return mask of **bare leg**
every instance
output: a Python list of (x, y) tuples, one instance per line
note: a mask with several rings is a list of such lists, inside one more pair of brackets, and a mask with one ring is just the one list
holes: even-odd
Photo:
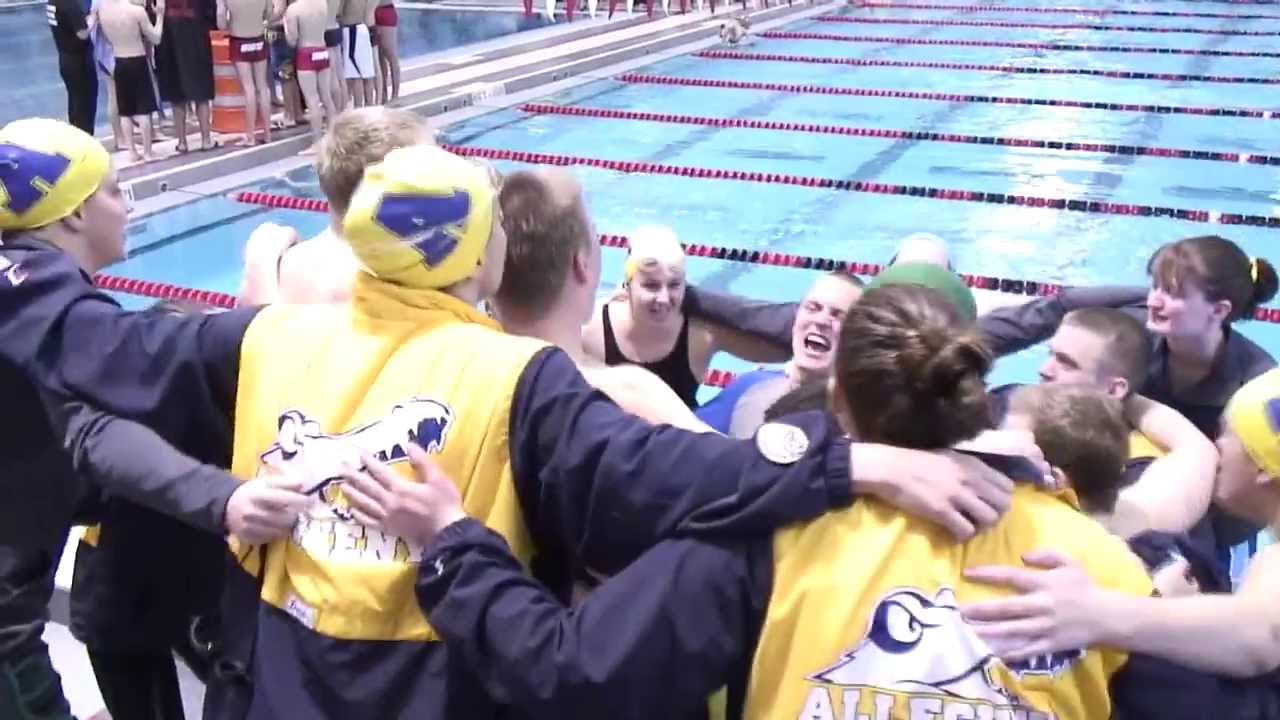
[(302, 107), (301, 94), (295, 70), (295, 77), (287, 81), (283, 86), (284, 100), (288, 115), (292, 118), (295, 124), (302, 124), (304, 117), (304, 113)]
[(177, 139), (177, 148), (179, 152), (186, 152), (188, 149), (187, 134), (187, 105), (185, 101), (172, 103), (174, 122), (174, 134)]
[(400, 95), (400, 83), (401, 73), (398, 49), (398, 27), (378, 27), (380, 56), (384, 62), (384, 85), (390, 88), (389, 96), (384, 90), (384, 97), (390, 100), (398, 99)]
[(154, 156), (152, 152), (153, 132), (152, 116), (148, 115), (141, 116), (140, 120), (142, 140), (142, 153), (144, 160), (149, 161), (153, 160)]
[(113, 138), (116, 150), (122, 150), (125, 145), (125, 137), (116, 99), (114, 80), (111, 76), (104, 73), (99, 73), (100, 81), (100, 86), (104, 85), (107, 89), (109, 116), (113, 131)]
[(371, 106), (378, 104), (378, 73), (375, 73), (375, 79), (371, 80), (366, 79), (361, 81), (366, 104)]
[(196, 113), (200, 128), (202, 139), (202, 150), (213, 149), (213, 141), (211, 135), (211, 106), (209, 101), (196, 102)]
[(319, 97), (324, 108), (325, 122), (326, 126), (331, 123), (333, 119), (338, 113), (338, 108), (332, 96), (332, 69), (328, 68), (317, 73), (317, 85)]
[(258, 96), (255, 88), (253, 74), (253, 63), (243, 62), (234, 62), (234, 68), (242, 88), (242, 92), (245, 100), (245, 143), (251, 146), (256, 144), (256, 137), (255, 132), (258, 115)]
[(341, 46), (330, 49), (331, 62), (330, 71), (330, 93), (335, 105), (336, 110), (340, 112), (346, 108), (349, 102), (344, 81), (345, 63)]
[(272, 107), (270, 95), (271, 88), (267, 74), (268, 68), (266, 60), (252, 63), (253, 81), (257, 94), (259, 112), (264, 130), (266, 143), (271, 141), (271, 121)]
[(313, 136), (313, 145), (304, 152), (304, 154), (314, 154), (315, 143), (319, 142), (322, 131), (322, 112), (317, 72), (308, 70), (304, 71), (300, 70), (297, 74), (297, 79), (302, 95), (306, 98), (308, 118)]
[(134, 162), (140, 162), (142, 158), (137, 149), (134, 143), (134, 117), (129, 117), (124, 120), (124, 129), (127, 146), (128, 147), (130, 160)]

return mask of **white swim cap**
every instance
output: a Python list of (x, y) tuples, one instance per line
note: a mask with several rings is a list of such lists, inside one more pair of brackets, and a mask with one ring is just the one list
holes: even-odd
[(629, 238), (629, 252), (624, 267), (624, 278), (629, 281), (641, 266), (653, 263), (658, 263), (683, 269), (685, 261), (685, 252), (674, 231), (670, 227), (655, 225), (647, 225), (636, 229)]

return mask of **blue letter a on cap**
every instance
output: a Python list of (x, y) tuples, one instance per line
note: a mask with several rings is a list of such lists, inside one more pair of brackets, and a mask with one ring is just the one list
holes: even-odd
[(455, 234), (461, 230), (459, 226), (469, 216), (471, 205), (469, 193), (459, 190), (454, 190), (446, 195), (389, 193), (383, 196), (375, 213), (375, 220), (385, 228), (415, 248), (422, 256), (429, 268), (444, 261), (457, 248), (458, 240)]
[(47, 194), (54, 184), (65, 174), (71, 163), (70, 159), (62, 155), (45, 153), (8, 143), (0, 143), (0, 201), (14, 214), (22, 214), (28, 211)]

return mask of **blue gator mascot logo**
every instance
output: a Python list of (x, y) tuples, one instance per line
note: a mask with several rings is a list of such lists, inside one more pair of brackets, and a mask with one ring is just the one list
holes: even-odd
[(361, 452), (366, 452), (389, 464), (406, 461), (408, 444), (416, 444), (429, 452), (441, 452), (453, 423), (453, 411), (448, 405), (431, 399), (416, 397), (395, 406), (382, 418), (339, 434), (327, 434), (317, 422), (298, 409), (287, 410), (280, 415), (276, 441), (260, 457), (263, 471), (303, 478), (305, 493), (316, 499), (295, 525), (294, 540), (311, 554), (379, 561), (393, 560), (416, 561), (421, 549), (409, 546), (404, 540), (361, 525), (355, 520), (341, 492), (343, 472), (362, 467)]
[[(875, 607), (864, 639), (832, 664), (810, 675), (808, 680), (828, 687), (812, 687), (801, 718), (865, 717), (858, 712), (866, 706), (875, 718), (917, 717), (914, 707), (922, 702), (938, 706), (939, 717), (960, 717), (990, 720), (1048, 720), (1054, 716), (1034, 709), (1001, 681), (1001, 669), (1014, 676), (1057, 675), (1085, 656), (1083, 651), (1052, 654), (1005, 667), (961, 616), (952, 588), (942, 587), (932, 596), (916, 588), (895, 588), (882, 597)], [(843, 693), (844, 714), (837, 714), (830, 689), (851, 688)]]

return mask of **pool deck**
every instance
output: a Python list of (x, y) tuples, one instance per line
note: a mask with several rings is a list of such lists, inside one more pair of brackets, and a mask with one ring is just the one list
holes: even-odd
[[(659, 10), (651, 21), (643, 12), (629, 16), (620, 11), (613, 20), (605, 19), (607, 0), (601, 0), (597, 19), (574, 15), (576, 20), (407, 60), (402, 77), (401, 96), (394, 104), (433, 118), (436, 125), (444, 125), (576, 85), (613, 76), (630, 68), (718, 44), (718, 25), (726, 10), (721, 5), (713, 16), (707, 9), (663, 17)], [(133, 199), (138, 217), (187, 201), (190, 195), (170, 191), (183, 190), (208, 194), (310, 163), (312, 159), (298, 155), (312, 143), (306, 126), (273, 133), (273, 142), (252, 147), (234, 146), (238, 134), (218, 137), (223, 146), (214, 150), (169, 157), (141, 165), (126, 165), (126, 153), (115, 153), (123, 184)], [(836, 3), (827, 0), (815, 3), (800, 2), (751, 11), (756, 30), (829, 11)], [(189, 139), (193, 147), (198, 144), (198, 135)]]

